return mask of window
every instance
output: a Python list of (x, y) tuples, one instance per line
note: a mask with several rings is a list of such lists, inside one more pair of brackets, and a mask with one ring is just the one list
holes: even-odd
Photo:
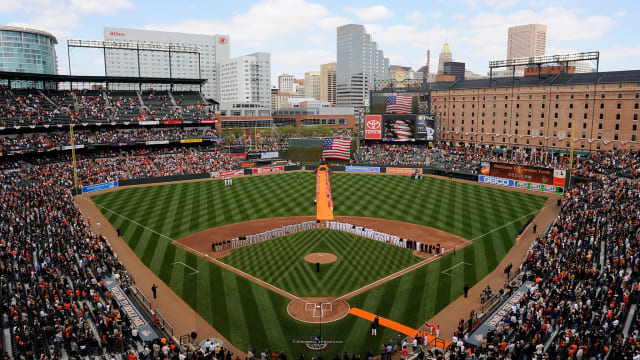
[(632, 129), (634, 131), (638, 130), (637, 129), (637, 124), (633, 124)]
[(559, 99), (559, 95), (557, 94), (556, 93), (555, 99)]
[(621, 103), (617, 103), (616, 107), (617, 109), (621, 109)]
[(602, 130), (600, 129), (603, 129), (603, 124), (601, 123), (599, 123), (598, 128), (598, 129)]
[(620, 99), (622, 98), (622, 93), (618, 93), (618, 97), (617, 95), (618, 99)]
[(618, 131), (620, 126), (620, 125), (618, 122), (615, 126), (615, 130)]
[(588, 109), (588, 103), (585, 103), (585, 109)]
[[(585, 94), (585, 99), (589, 99), (589, 94)], [(587, 84), (587, 86), (588, 86), (588, 85)]]
[(620, 114), (616, 114), (616, 120), (620, 120)]
[(573, 118), (572, 117), (572, 113), (569, 113), (569, 119)]
[(635, 103), (634, 105), (634, 109), (639, 109), (639, 103)]
[(588, 118), (588, 114), (586, 113), (584, 113), (583, 119), (587, 119)]
[(600, 109), (604, 109), (605, 106), (604, 103), (600, 103)]
[(543, 104), (545, 103), (541, 104), (541, 108), (544, 109), (545, 108), (545, 104)]
[(570, 97), (570, 99), (574, 99), (574, 94), (571, 94)]
[(570, 121), (568, 124), (568, 128), (571, 129), (572, 128), (572, 124)]
[(615, 134), (614, 136), (614, 140), (618, 140), (618, 134)]
[(599, 115), (599, 119), (601, 119), (602, 121), (603, 117), (603, 113), (600, 113)]
[(557, 128), (558, 123), (556, 122), (555, 121), (553, 127), (556, 128)]
[(543, 128), (544, 128), (544, 122), (540, 122), (540, 127)]
[(636, 141), (636, 135), (634, 134), (632, 135), (631, 136), (631, 141)]
[(587, 127), (587, 123), (583, 123), (583, 129), (586, 129)]
[(569, 108), (572, 109), (573, 109), (573, 103), (570, 103)]
[(601, 93), (601, 98), (604, 99), (606, 97), (605, 93)]
[(634, 114), (633, 116), (633, 120), (636, 120), (637, 122), (638, 118), (638, 114)]
[(555, 113), (554, 114), (554, 118), (557, 119), (559, 114), (557, 112)]

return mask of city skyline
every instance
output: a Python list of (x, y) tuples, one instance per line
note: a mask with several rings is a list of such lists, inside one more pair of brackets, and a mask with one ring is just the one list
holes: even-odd
[[(223, 34), (231, 36), (231, 57), (262, 51), (272, 53), (271, 84), (277, 84), (277, 75), (290, 72), (297, 78), (304, 78), (305, 72), (319, 71), (322, 64), (336, 61), (336, 27), (350, 23), (363, 24), (393, 65), (410, 66), (417, 70), (426, 62), (427, 43), (431, 50), (432, 66), (444, 42), (449, 42), (454, 61), (464, 61), (468, 70), (486, 75), (489, 60), (506, 59), (507, 30), (510, 26), (539, 23), (547, 26), (547, 54), (593, 51), (601, 51), (600, 70), (607, 71), (635, 69), (640, 59), (640, 44), (633, 38), (634, 23), (631, 15), (640, 11), (640, 6), (630, 0), (609, 4), (605, 11), (594, 1), (560, 1), (548, 2), (477, 0), (435, 1), (428, 11), (418, 2), (389, 3), (357, 1), (349, 2), (348, 6), (334, 1), (272, 0), (220, 3), (190, 2), (185, 5), (174, 3), (160, 4), (149, 1), (116, 0), (109, 2), (72, 0), (23, 0), (0, 5), (0, 17), (3, 25), (26, 26), (50, 32), (57, 37), (58, 72), (68, 73), (66, 39), (102, 40), (103, 27), (125, 27), (212, 35)], [(104, 72), (102, 53), (96, 50), (74, 49), (71, 53), (74, 74), (100, 74)]]

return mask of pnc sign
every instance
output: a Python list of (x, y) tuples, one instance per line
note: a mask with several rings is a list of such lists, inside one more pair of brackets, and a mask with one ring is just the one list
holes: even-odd
[(365, 139), (381, 139), (382, 133), (382, 115), (367, 115), (365, 119)]

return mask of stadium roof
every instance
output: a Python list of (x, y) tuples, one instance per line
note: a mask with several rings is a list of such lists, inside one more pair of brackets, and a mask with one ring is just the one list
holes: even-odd
[(37, 34), (46, 36), (50, 38), (51, 38), (54, 44), (58, 44), (56, 37), (52, 34), (48, 32), (42, 30), (24, 27), (14, 26), (6, 26), (2, 25), (4, 26), (0, 26), (0, 30), (12, 31), (25, 32)]
[(496, 88), (530, 86), (574, 85), (587, 84), (600, 83), (604, 84), (609, 83), (616, 83), (635, 82), (640, 83), (640, 70), (628, 70), (624, 71), (603, 72), (595, 73), (583, 73), (571, 74), (563, 73), (552, 75), (546, 78), (538, 78), (538, 76), (516, 77), (499, 77), (491, 79), (491, 84), (489, 79), (465, 80), (461, 80), (446, 82), (439, 82), (431, 83), (431, 90), (446, 90), (469, 89)]
[(65, 82), (82, 83), (127, 83), (136, 84), (140, 83), (163, 84), (200, 85), (204, 84), (208, 79), (191, 79), (144, 77), (127, 77), (105, 76), (84, 76), (56, 75), (33, 73), (9, 72), (0, 72), (0, 80), (12, 80), (33, 81), (56, 82), (61, 83)]

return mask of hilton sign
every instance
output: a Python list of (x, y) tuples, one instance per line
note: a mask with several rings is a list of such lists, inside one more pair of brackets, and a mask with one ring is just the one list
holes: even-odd
[(109, 34), (112, 36), (125, 36), (125, 33), (112, 31)]

